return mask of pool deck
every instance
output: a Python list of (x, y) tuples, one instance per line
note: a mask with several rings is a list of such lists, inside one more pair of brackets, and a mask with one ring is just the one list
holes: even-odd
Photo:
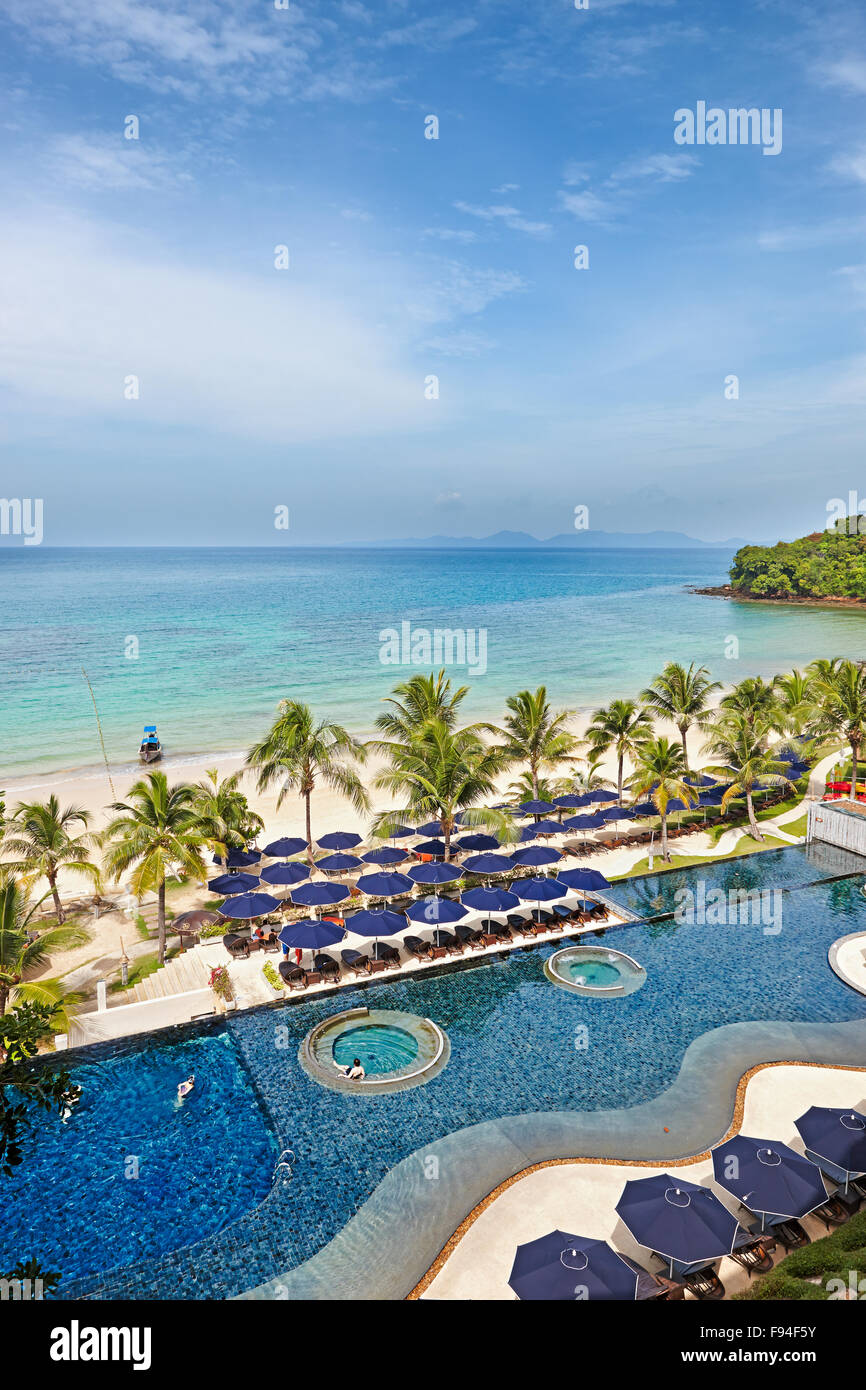
[(866, 931), (860, 931), (841, 938), (832, 945), (828, 953), (829, 964), (836, 974), (848, 985), (862, 994), (866, 996)]
[[(492, 1193), (462, 1224), (459, 1238), (422, 1281), (415, 1295), (428, 1300), (513, 1300), (517, 1297), (507, 1283), (517, 1246), (556, 1230), (609, 1241), (617, 1250), (647, 1266), (648, 1252), (636, 1244), (614, 1209), (626, 1181), (668, 1171), (711, 1187), (736, 1217), (746, 1216), (733, 1197), (714, 1185), (711, 1157), (702, 1155), (685, 1163), (656, 1166), (582, 1160), (561, 1161), (535, 1168)], [(779, 1065), (760, 1068), (746, 1082), (738, 1131), (751, 1136), (777, 1139), (802, 1153), (803, 1145), (793, 1123), (811, 1104), (863, 1108), (866, 1098), (866, 1071), (803, 1065)], [(750, 1286), (749, 1274), (731, 1259), (723, 1259), (717, 1269), (729, 1296)], [(825, 1225), (813, 1216), (802, 1222), (813, 1240), (827, 1234)], [(780, 1244), (774, 1256), (774, 1263), (785, 1256)]]

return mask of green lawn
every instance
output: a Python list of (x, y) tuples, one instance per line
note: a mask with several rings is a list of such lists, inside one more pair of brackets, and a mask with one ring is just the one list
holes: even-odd
[[(670, 864), (663, 864), (658, 854), (654, 856), (653, 872), (660, 872), (702, 864), (707, 865), (727, 859), (743, 856), (762, 851), (784, 847), (786, 843), (767, 835), (762, 843), (758, 843), (747, 837), (738, 842), (734, 849), (726, 854), (706, 855), (677, 855)], [(610, 881), (650, 873), (648, 856), (640, 860), (626, 873), (614, 876)]]
[[(757, 1277), (752, 1285), (734, 1298), (741, 1301), (786, 1300), (796, 1301), (828, 1299), (832, 1293), (838, 1293), (840, 1285), (828, 1291), (827, 1282), (831, 1279), (840, 1280), (842, 1288), (849, 1288), (850, 1271), (857, 1271), (858, 1281), (866, 1272), (866, 1209), (852, 1216), (844, 1225), (800, 1250), (793, 1251), (782, 1260), (766, 1275)], [(816, 1284), (809, 1281), (817, 1278), (821, 1282)]]

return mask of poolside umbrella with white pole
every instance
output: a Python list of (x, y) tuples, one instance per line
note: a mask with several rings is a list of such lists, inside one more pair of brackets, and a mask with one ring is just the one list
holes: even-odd
[(669, 1260), (671, 1277), (676, 1263), (686, 1268), (714, 1260), (731, 1253), (742, 1230), (736, 1219), (709, 1189), (665, 1173), (626, 1182), (615, 1210), (637, 1243)]
[(350, 850), (360, 844), (362, 840), (362, 836), (354, 832), (331, 832), (316, 841), (318, 848), (336, 851)]
[(599, 813), (584, 813), (567, 818), (562, 823), (563, 828), (585, 831), (591, 831), (603, 828), (605, 822)]
[(341, 902), (349, 896), (349, 890), (342, 886), (329, 882), (320, 882), (317, 881), (303, 884), (293, 889), (290, 895), (293, 903), (310, 907), (331, 906)]
[(560, 809), (575, 809), (583, 806), (589, 804), (586, 799), (586, 794), (571, 793), (560, 796), (554, 798), (554, 805)]
[(610, 822), (624, 820), (634, 820), (636, 815), (635, 810), (623, 807), (616, 806), (603, 809), (598, 813), (605, 823)]
[(430, 856), (434, 858), (445, 858), (446, 854), (446, 847), (444, 841), (437, 839), (427, 840), (412, 846), (412, 850), (413, 854)]
[(548, 819), (540, 819), (534, 823), (533, 828), (535, 836), (545, 836), (562, 835), (564, 832), (564, 826), (562, 822)]
[(218, 910), (223, 917), (240, 920), (249, 920), (266, 915), (281, 906), (280, 901), (268, 894), (262, 893), (245, 893), (227, 899)]
[(361, 860), (365, 863), (380, 866), (387, 866), (402, 862), (407, 858), (407, 852), (399, 849), (384, 846), (370, 851), (361, 856)]
[(346, 930), (361, 936), (374, 938), (394, 936), (407, 929), (409, 924), (405, 915), (386, 908), (379, 909), (363, 909), (344, 919)]
[(271, 842), (265, 846), (263, 853), (269, 857), (287, 858), (304, 851), (308, 848), (308, 843), (305, 839), (298, 837), (282, 837)]
[(420, 863), (412, 866), (408, 871), (407, 875), (414, 884), (437, 887), (441, 885), (454, 882), (463, 877), (463, 869), (452, 864), (438, 863)]
[(385, 898), (401, 896), (412, 890), (414, 886), (413, 880), (405, 874), (393, 872), (375, 872), (360, 877), (357, 882), (358, 889), (366, 895)]
[(471, 856), (465, 860), (462, 866), (464, 870), (478, 875), (487, 876), (498, 875), (513, 872), (514, 866), (509, 856), (486, 853)]
[(809, 1154), (813, 1154), (821, 1161), (844, 1174), (846, 1194), (850, 1177), (866, 1173), (866, 1117), (860, 1111), (813, 1106), (794, 1122)]
[(566, 869), (558, 874), (558, 881), (577, 891), (596, 891), (610, 888), (611, 884), (599, 870), (588, 868), (576, 868), (574, 869)]
[(444, 898), (435, 895), (416, 900), (407, 909), (406, 915), (411, 921), (421, 925), (432, 926), (456, 922), (468, 915), (468, 909), (452, 899)]
[(261, 880), (275, 886), (293, 886), (310, 878), (311, 871), (308, 864), (296, 863), (281, 863), (266, 866), (261, 873)]
[(304, 950), (321, 950), (333, 945), (345, 937), (345, 929), (336, 923), (316, 918), (307, 918), (284, 926), (278, 935), (278, 939), (283, 946), (300, 952)]
[(586, 793), (586, 804), (611, 802), (617, 800), (617, 795), (614, 791), (598, 789)]
[(218, 894), (231, 896), (255, 889), (259, 883), (259, 878), (253, 875), (240, 872), (220, 875), (214, 879), (208, 881), (208, 888)]
[(472, 833), (461, 836), (454, 844), (461, 850), (469, 850), (477, 852), (486, 851), (495, 851), (501, 848), (500, 842), (495, 836), (479, 833)]
[(539, 903), (557, 900), (567, 895), (570, 890), (568, 885), (554, 878), (535, 877), (519, 881), (515, 881), (512, 885), (512, 892), (518, 896), (521, 900)]
[(515, 867), (538, 867), (557, 862), (561, 860), (563, 854), (549, 846), (531, 845), (516, 851), (510, 856), (512, 863)]
[(218, 855), (214, 855), (213, 862), (229, 869), (239, 869), (249, 867), (259, 862), (262, 856), (261, 852), (257, 850), (247, 850), (231, 849), (224, 860)]
[(498, 886), (478, 886), (470, 889), (461, 894), (461, 902), (477, 911), (504, 913), (510, 911), (519, 906), (519, 899), (516, 894)]
[(638, 1275), (607, 1242), (555, 1230), (547, 1235), (517, 1247), (509, 1281), (510, 1286), (522, 1301), (632, 1301), (637, 1297)]
[(539, 799), (535, 799), (519, 803), (517, 810), (523, 814), (532, 815), (548, 814), (554, 812), (557, 808), (556, 804), (549, 801)]
[(811, 1161), (784, 1144), (739, 1134), (712, 1149), (714, 1175), (717, 1183), (735, 1196), (750, 1211), (761, 1216), (761, 1231), (765, 1228), (767, 1216), (783, 1219), (800, 1219), (825, 1202), (827, 1191), (819, 1169)]
[(362, 867), (362, 860), (357, 856), (343, 852), (339, 852), (326, 855), (316, 861), (316, 868), (322, 872), (333, 873), (345, 873)]

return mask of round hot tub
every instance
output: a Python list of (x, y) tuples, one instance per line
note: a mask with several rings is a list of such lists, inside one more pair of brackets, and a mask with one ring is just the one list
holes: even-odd
[(602, 998), (622, 997), (639, 989), (646, 982), (646, 972), (642, 966), (624, 953), (595, 945), (584, 946), (574, 945), (555, 952), (544, 964), (545, 975), (555, 985), (586, 996)]
[[(307, 1074), (324, 1086), (341, 1092), (368, 1095), (404, 1089), (430, 1081), (448, 1063), (450, 1048), (447, 1037), (432, 1020), (399, 1011), (355, 1009), (333, 1015), (316, 1025), (304, 1039), (299, 1052), (299, 1061)], [(352, 1067), (357, 1058), (366, 1074), (355, 1081), (346, 1076), (344, 1070)]]

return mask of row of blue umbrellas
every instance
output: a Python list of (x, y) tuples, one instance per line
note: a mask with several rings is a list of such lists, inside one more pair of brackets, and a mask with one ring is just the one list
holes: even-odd
[[(676, 1265), (685, 1271), (728, 1254), (749, 1239), (740, 1224), (710, 1189), (664, 1173), (626, 1182), (615, 1210), (637, 1244), (667, 1258), (672, 1276)], [(572, 1300), (576, 1299), (621, 1300), (636, 1298), (641, 1269), (604, 1242), (557, 1230), (517, 1248), (509, 1283), (521, 1299)], [(827, 1190), (819, 1166), (786, 1145), (738, 1134), (713, 1150), (714, 1181), (762, 1219), (762, 1231), (768, 1217), (779, 1220), (803, 1218), (827, 1200)], [(808, 1153), (846, 1177), (866, 1171), (866, 1117), (857, 1111), (813, 1106), (794, 1122)]]

